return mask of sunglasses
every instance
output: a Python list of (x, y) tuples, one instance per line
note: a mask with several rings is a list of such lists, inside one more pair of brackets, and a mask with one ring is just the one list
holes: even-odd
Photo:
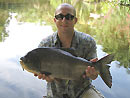
[(60, 14), (56, 15), (55, 16), (56, 19), (59, 20), (63, 20), (64, 16), (66, 20), (73, 20), (75, 16), (72, 15), (68, 13), (67, 15)]

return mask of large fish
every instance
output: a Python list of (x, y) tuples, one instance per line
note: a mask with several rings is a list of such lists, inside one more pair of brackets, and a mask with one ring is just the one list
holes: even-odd
[(80, 78), (83, 73), (87, 67), (88, 66), (93, 66), (99, 73), (101, 77), (108, 87), (111, 88), (112, 84), (112, 77), (110, 73), (109, 68), (110, 66), (106, 64), (112, 63), (110, 62), (112, 61), (114, 56), (112, 55), (108, 55), (100, 59), (96, 62), (92, 62), (87, 60), (80, 57), (76, 57), (74, 51), (71, 51), (74, 49), (58, 48), (37, 48), (29, 52), (23, 57), (20, 58), (20, 62), (22, 66), (22, 68), (30, 72), (39, 74), (40, 73), (48, 75), (51, 75), (53, 77), (63, 79), (75, 80)]

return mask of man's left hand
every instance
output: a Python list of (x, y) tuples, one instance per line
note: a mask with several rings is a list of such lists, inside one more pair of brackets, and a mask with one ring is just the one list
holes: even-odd
[[(86, 76), (93, 80), (94, 80), (98, 77), (98, 73), (95, 69), (94, 67), (88, 66), (86, 70), (85, 69), (86, 75)], [(95, 62), (99, 59), (97, 58), (95, 58), (89, 61)]]

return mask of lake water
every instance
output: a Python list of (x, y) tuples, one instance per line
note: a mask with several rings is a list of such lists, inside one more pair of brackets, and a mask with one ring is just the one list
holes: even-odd
[[(9, 32), (9, 35), (4, 42), (0, 42), (0, 98), (42, 98), (43, 95), (46, 95), (46, 83), (44, 80), (40, 80), (33, 76), (33, 74), (23, 71), (19, 63), (19, 58), (24, 55), (29, 51), (37, 47), (41, 40), (47, 36), (53, 33), (51, 26), (41, 26), (40, 24), (28, 23), (17, 22), (17, 20), (13, 17), (10, 22), (8, 27), (6, 28)], [(93, 85), (101, 92), (102, 92), (105, 97), (108, 98), (130, 98), (130, 74), (128, 74), (127, 69), (118, 66), (119, 62), (117, 61), (113, 61), (110, 66), (111, 66), (110, 70), (113, 78), (113, 85), (111, 89), (107, 87), (101, 79), (100, 77), (93, 81)], [(106, 53), (102, 51), (102, 47), (101, 45), (97, 45), (98, 57), (100, 58), (106, 55)]]

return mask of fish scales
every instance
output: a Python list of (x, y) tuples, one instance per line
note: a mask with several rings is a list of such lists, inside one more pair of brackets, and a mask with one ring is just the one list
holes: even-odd
[[(88, 64), (86, 64), (86, 60), (84, 60), (78, 57), (76, 57), (67, 52), (64, 51), (63, 53), (63, 51), (58, 49), (59, 50), (55, 49), (57, 50), (51, 49), (49, 49), (46, 51), (51, 53), (51, 56), (50, 57), (46, 57), (42, 56), (40, 61), (42, 61), (41, 64), (41, 69), (40, 69), (41, 71), (39, 72), (45, 72), (43, 71), (51, 72), (53, 77), (53, 72), (54, 74), (55, 72), (54, 77), (60, 78), (67, 79), (75, 80), (79, 78), (86, 68), (87, 65), (91, 65), (90, 63), (92, 62), (88, 62)], [(43, 52), (39, 54), (44, 54), (45, 51), (40, 51)], [(63, 66), (64, 64), (64, 68)]]

